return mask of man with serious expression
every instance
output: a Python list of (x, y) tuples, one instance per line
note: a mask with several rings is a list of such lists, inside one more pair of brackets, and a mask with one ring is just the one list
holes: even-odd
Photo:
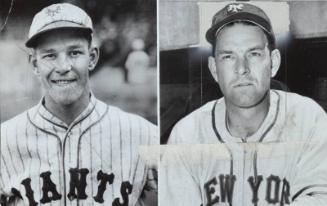
[(224, 96), (224, 100), (227, 108), (226, 122), (232, 135), (239, 137), (245, 138), (252, 135), (257, 131), (267, 114), (269, 109), (269, 101), (270, 79), (277, 74), (280, 64), (280, 53), (278, 49), (273, 49), (271, 52), (268, 45), (268, 39), (263, 30), (259, 27), (246, 22), (234, 22), (217, 31), (215, 44), (214, 57), (209, 57), (209, 68), (212, 74), (213, 78), (217, 81)]
[(276, 41), (270, 20), (262, 9), (252, 4), (240, 3), (230, 3), (213, 15), (211, 27), (206, 31), (206, 39), (212, 46), (212, 54), (208, 59), (208, 67), (214, 79), (219, 85), (223, 97), (208, 102), (179, 121), (174, 127), (167, 143), (177, 145), (166, 147), (162, 158), (160, 174), (161, 178), (161, 205), (172, 205), (176, 206), (191, 205), (221, 206), (225, 205), (242, 206), (256, 206), (289, 205), (293, 206), (316, 205), (327, 205), (327, 175), (327, 164), (323, 163), (326, 156), (327, 138), (327, 115), (320, 106), (309, 98), (290, 92), (270, 88), (271, 79), (277, 74), (281, 61), (281, 55), (276, 46)]
[(268, 48), (268, 41), (263, 31), (257, 26), (241, 23), (235, 23), (235, 24), (227, 26), (218, 34), (216, 42), (216, 49), (213, 57), (209, 57), (209, 68), (220, 87), (225, 97), (226, 104), (235, 107), (245, 108), (254, 107), (263, 102), (267, 104), (268, 95), (267, 94), (270, 88), (270, 78), (274, 76), (278, 70), (280, 55), (278, 50), (276, 49), (270, 52)]

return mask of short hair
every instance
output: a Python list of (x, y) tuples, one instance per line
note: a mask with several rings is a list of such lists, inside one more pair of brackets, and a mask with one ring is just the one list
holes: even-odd
[[(225, 27), (221, 29), (220, 32), (225, 28), (228, 27), (230, 27), (236, 24), (241, 24), (245, 25), (256, 26), (260, 28), (264, 33), (268, 42), (268, 48), (270, 52), (274, 50), (276, 47), (275, 40), (274, 36), (272, 36), (269, 34), (267, 32), (257, 25), (253, 23), (245, 21), (239, 20), (240, 21), (235, 21), (228, 24), (224, 26)], [(217, 35), (215, 41), (213, 41), (212, 48), (212, 55), (215, 56), (216, 49), (217, 37)]]

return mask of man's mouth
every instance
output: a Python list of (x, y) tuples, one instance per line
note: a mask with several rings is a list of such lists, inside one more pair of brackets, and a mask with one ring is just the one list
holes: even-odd
[(57, 85), (62, 86), (70, 84), (76, 81), (76, 79), (71, 79), (67, 80), (51, 80), (51, 82)]
[(252, 86), (253, 84), (249, 82), (245, 82), (243, 83), (239, 83), (234, 86), (235, 87), (241, 87)]

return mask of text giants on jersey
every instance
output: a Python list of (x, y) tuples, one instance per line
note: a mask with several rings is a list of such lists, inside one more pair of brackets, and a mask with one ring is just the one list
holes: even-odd
[[(231, 203), (233, 198), (234, 184), (236, 180), (236, 175), (220, 175), (211, 179), (204, 184), (204, 187), (207, 199), (207, 203), (206, 206), (212, 206), (220, 202)], [(265, 179), (266, 183), (267, 181), (266, 188), (266, 192), (265, 201), (270, 204), (274, 205), (278, 203), (282, 206), (286, 204), (290, 204), (290, 186), (289, 182), (285, 178), (281, 179), (277, 176), (271, 175)], [(252, 191), (251, 202), (252, 200), (253, 205), (258, 205), (259, 200), (258, 193), (261, 184), (264, 180), (262, 175), (255, 176), (257, 177), (250, 176), (247, 180), (248, 184)], [(216, 191), (215, 187), (219, 184), (220, 188), (220, 196), (216, 195)]]
[[(86, 178), (89, 170), (85, 168), (77, 169), (69, 169), (70, 175), (70, 185), (69, 192), (67, 195), (68, 199), (72, 200), (76, 199), (83, 200), (88, 198), (85, 191), (87, 183), (86, 182)], [(42, 197), (39, 201), (43, 204), (62, 199), (62, 194), (58, 193), (56, 186), (50, 178), (52, 172), (48, 171), (39, 174), (43, 181), (42, 192)], [(93, 198), (95, 202), (102, 203), (105, 201), (103, 195), (106, 189), (107, 182), (109, 185), (113, 183), (115, 177), (113, 173), (108, 174), (104, 173), (100, 170), (97, 174), (97, 179), (99, 183), (97, 193)], [(114, 199), (112, 206), (127, 206), (129, 201), (128, 195), (131, 194), (133, 186), (127, 181), (121, 183), (120, 194), (121, 192), (122, 201), (118, 198)], [(31, 179), (26, 177), (21, 183), (24, 187), (26, 192), (26, 196), (29, 202), (29, 206), (34, 206), (38, 205), (34, 197), (34, 192), (31, 186)], [(9, 205), (8, 203), (12, 202), (16, 198), (22, 198), (21, 194), (16, 188), (12, 188), (11, 191), (14, 195), (9, 198), (1, 194), (0, 201), (1, 205), (4, 206)], [(48, 194), (51, 193), (51, 195)]]

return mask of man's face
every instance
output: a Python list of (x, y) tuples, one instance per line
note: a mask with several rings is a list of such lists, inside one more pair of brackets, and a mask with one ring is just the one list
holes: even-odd
[(41, 38), (35, 49), (32, 59), (35, 73), (39, 76), (43, 87), (45, 91), (45, 95), (46, 101), (64, 106), (65, 105), (70, 105), (80, 100), (89, 95), (90, 90), (89, 87), (89, 70), (93, 69), (96, 63), (98, 53), (95, 48), (90, 48), (88, 41), (80, 35), (78, 35), (74, 32), (69, 30), (64, 30), (60, 31), (56, 31), (50, 32)]
[[(268, 41), (263, 31), (259, 27), (240, 23), (225, 27), (218, 35), (216, 42), (215, 58), (209, 59), (209, 66), (212, 73), (219, 84), (221, 90), (225, 97), (226, 104), (232, 104), (237, 107), (246, 108), (252, 107), (260, 103), (266, 96), (267, 91), (270, 89), (270, 79), (272, 75), (272, 63), (271, 54), (268, 48)], [(277, 50), (272, 53), (276, 53)]]

